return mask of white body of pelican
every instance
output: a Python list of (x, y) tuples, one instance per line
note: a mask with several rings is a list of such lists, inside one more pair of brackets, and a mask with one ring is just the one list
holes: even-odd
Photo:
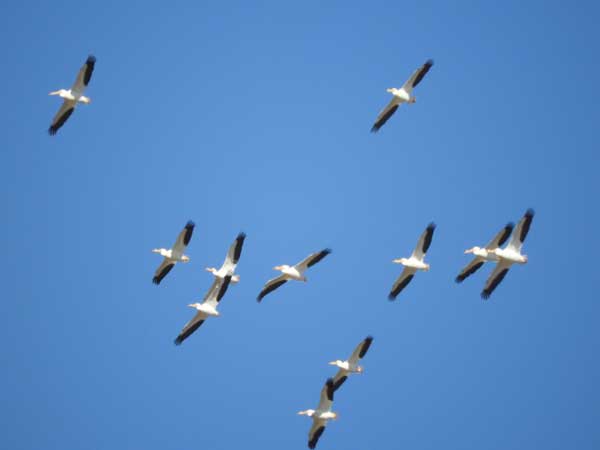
[(424, 262), (425, 256), (431, 244), (433, 233), (436, 227), (434, 223), (430, 223), (420, 237), (416, 247), (409, 258), (401, 258), (392, 260), (395, 263), (402, 264), (404, 268), (401, 274), (394, 284), (388, 296), (389, 300), (395, 300), (396, 296), (409, 284), (417, 270), (429, 271), (430, 265)]
[[(215, 277), (223, 279), (227, 274), (233, 274), (235, 270), (240, 257), (243, 245), (246, 236), (243, 232), (238, 234), (235, 241), (231, 245), (224, 261), (220, 269), (218, 269), (211, 267), (206, 268), (207, 271), (212, 273)], [(238, 283), (240, 278), (239, 275), (233, 275), (231, 279), (232, 284)]]
[(50, 92), (49, 95), (57, 95), (64, 99), (61, 107), (55, 116), (48, 130), (50, 135), (55, 135), (68, 119), (70, 117), (78, 103), (82, 103), (87, 104), (91, 103), (91, 99), (83, 94), (91, 78), (95, 66), (96, 58), (90, 54), (78, 74), (75, 82), (69, 90), (61, 89), (57, 91)]
[(364, 369), (359, 364), (360, 360), (365, 356), (372, 342), (373, 338), (372, 336), (368, 336), (357, 346), (349, 358), (350, 359), (344, 361), (340, 360), (336, 360), (329, 363), (331, 365), (337, 366), (339, 369), (333, 380), (334, 380), (334, 390), (337, 390), (345, 381), (350, 373), (363, 373)]
[(208, 317), (217, 317), (221, 314), (217, 310), (218, 304), (226, 292), (231, 280), (231, 275), (228, 275), (223, 278), (215, 278), (208, 292), (205, 296), (202, 303), (195, 303), (187, 305), (197, 310), (196, 314), (184, 327), (175, 340), (175, 345), (179, 345), (200, 327)]
[(484, 248), (476, 246), (469, 249), (465, 250), (464, 254), (474, 254), (475, 256), (468, 265), (463, 268), (455, 280), (459, 284), (475, 272), (484, 265), (485, 262), (497, 262), (499, 259), (493, 252), (504, 244), (509, 238), (514, 227), (514, 223), (508, 223)]
[(380, 113), (371, 129), (371, 132), (377, 132), (397, 110), (402, 103), (416, 103), (416, 97), (412, 95), (412, 91), (420, 82), (433, 65), (433, 60), (430, 59), (413, 73), (400, 89), (394, 88), (388, 88), (387, 91), (393, 95), (392, 99), (384, 109)]
[(534, 214), (533, 209), (528, 209), (517, 225), (513, 232), (510, 240), (505, 248), (497, 248), (490, 251), (498, 260), (496, 267), (488, 279), (480, 297), (484, 299), (488, 299), (492, 293), (504, 278), (513, 264), (523, 264), (527, 263), (528, 259), (527, 255), (523, 255), (521, 251), (523, 243), (529, 231)]
[(326, 383), (321, 392), (319, 405), (316, 410), (310, 409), (298, 412), (299, 415), (306, 415), (314, 420), (309, 433), (308, 446), (310, 449), (314, 449), (326, 426), (328, 421), (332, 419), (337, 419), (337, 413), (331, 411), (333, 403), (334, 389), (334, 383), (332, 378), (329, 378)]
[(175, 243), (171, 249), (158, 248), (152, 250), (153, 253), (157, 253), (164, 257), (164, 258), (161, 264), (157, 269), (153, 278), (153, 283), (158, 285), (166, 275), (167, 275), (177, 262), (182, 262), (186, 263), (190, 261), (190, 257), (183, 255), (191, 239), (195, 225), (193, 221), (188, 221), (184, 228), (180, 233)]
[(307, 269), (322, 260), (326, 256), (331, 253), (331, 249), (325, 249), (321, 251), (310, 255), (302, 261), (293, 266), (285, 265), (275, 266), (273, 270), (278, 270), (282, 272), (281, 275), (268, 281), (265, 285), (257, 298), (258, 303), (268, 294), (287, 282), (288, 280), (307, 281), (306, 277), (304, 274)]

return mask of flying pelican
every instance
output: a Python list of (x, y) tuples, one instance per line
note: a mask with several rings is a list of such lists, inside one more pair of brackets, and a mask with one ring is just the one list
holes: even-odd
[(393, 95), (392, 99), (384, 109), (379, 114), (370, 132), (377, 132), (395, 112), (402, 103), (416, 103), (416, 97), (411, 95), (413, 88), (417, 86), (433, 65), (433, 60), (429, 59), (421, 67), (416, 70), (400, 89), (394, 88), (388, 88), (387, 91)]
[(526, 264), (529, 258), (525, 255), (521, 254), (521, 249), (524, 241), (529, 231), (534, 214), (533, 209), (528, 209), (517, 225), (512, 234), (510, 241), (504, 249), (498, 248), (489, 251), (498, 258), (498, 262), (494, 270), (487, 280), (481, 295), (482, 299), (488, 299), (492, 293), (500, 283), (506, 275), (513, 263), (522, 264)]
[(491, 251), (502, 246), (508, 239), (514, 227), (514, 223), (509, 223), (483, 248), (476, 246), (469, 249), (465, 250), (464, 254), (474, 254), (475, 256), (468, 265), (463, 268), (455, 280), (458, 284), (481, 268), (485, 262), (497, 262), (498, 258)]
[(423, 262), (432, 240), (433, 233), (436, 227), (434, 223), (430, 223), (420, 237), (420, 238), (415, 249), (409, 258), (394, 259), (392, 262), (402, 264), (404, 268), (401, 274), (394, 284), (388, 296), (389, 300), (395, 300), (396, 296), (409, 284), (417, 270), (429, 271), (430, 265)]
[(163, 261), (156, 271), (152, 281), (156, 284), (159, 285), (164, 277), (167, 275), (177, 262), (182, 262), (186, 263), (190, 261), (190, 257), (183, 255), (191, 239), (195, 225), (193, 221), (188, 221), (184, 228), (180, 233), (172, 249), (167, 249), (161, 248), (152, 250), (153, 253), (157, 253), (164, 257)]
[(222, 278), (215, 278), (211, 287), (201, 303), (197, 303), (189, 304), (188, 306), (196, 309), (197, 311), (196, 315), (187, 323), (174, 341), (175, 345), (179, 345), (199, 328), (208, 317), (211, 316), (217, 317), (221, 314), (217, 310), (218, 304), (226, 292), (231, 280), (231, 273)]
[(350, 373), (363, 373), (363, 367), (359, 365), (359, 361), (365, 356), (372, 342), (373, 338), (372, 336), (367, 336), (355, 349), (347, 361), (336, 360), (329, 363), (340, 368), (334, 378), (334, 390), (337, 390), (345, 381)]
[(320, 261), (326, 256), (331, 253), (331, 249), (325, 249), (310, 255), (302, 261), (293, 266), (285, 265), (275, 266), (274, 270), (282, 271), (282, 275), (272, 279), (267, 282), (258, 296), (256, 301), (260, 302), (265, 296), (285, 283), (289, 280), (307, 281), (307, 279), (304, 275), (304, 273), (307, 269)]
[(321, 391), (319, 404), (316, 410), (310, 409), (298, 412), (299, 415), (306, 415), (313, 418), (313, 423), (309, 433), (308, 448), (314, 449), (325, 428), (328, 421), (332, 419), (337, 419), (337, 414), (331, 411), (334, 395), (334, 383), (332, 378), (329, 378)]
[[(238, 234), (235, 241), (231, 245), (224, 261), (220, 269), (218, 270), (213, 267), (206, 268), (206, 271), (211, 272), (216, 278), (223, 278), (230, 273), (234, 273), (236, 267), (240, 257), (244, 241), (246, 234), (242, 232)], [(232, 284), (238, 283), (240, 278), (239, 275), (233, 275), (231, 279)]]
[(64, 99), (62, 106), (54, 117), (51, 125), (48, 130), (49, 135), (55, 135), (68, 119), (70, 117), (78, 103), (90, 104), (91, 99), (83, 94), (91, 78), (95, 66), (96, 58), (92, 55), (90, 55), (80, 70), (74, 83), (70, 89), (61, 89), (57, 91), (50, 92), (49, 95), (57, 95)]

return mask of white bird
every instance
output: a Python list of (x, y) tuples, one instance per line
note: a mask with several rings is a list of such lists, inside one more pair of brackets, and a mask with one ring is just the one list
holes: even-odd
[(429, 59), (426, 63), (416, 70), (400, 89), (394, 88), (388, 88), (387, 91), (393, 95), (392, 99), (384, 109), (380, 113), (371, 129), (371, 132), (377, 132), (395, 112), (402, 103), (416, 103), (416, 97), (411, 95), (413, 88), (417, 86), (433, 65), (433, 60)]
[(345, 381), (350, 373), (363, 373), (364, 371), (363, 367), (359, 365), (360, 360), (365, 356), (372, 342), (373, 338), (372, 336), (368, 336), (356, 347), (348, 360), (342, 361), (338, 359), (329, 363), (331, 365), (339, 367), (337, 374), (333, 377), (334, 383), (334, 390), (337, 390)]
[(80, 70), (74, 83), (70, 89), (61, 89), (57, 91), (50, 92), (49, 95), (57, 95), (64, 99), (62, 106), (54, 117), (51, 125), (48, 130), (50, 135), (55, 135), (68, 119), (70, 117), (78, 103), (82, 103), (87, 104), (91, 103), (91, 99), (83, 94), (91, 78), (95, 66), (96, 58), (92, 55), (90, 55)]
[(455, 279), (456, 283), (460, 283), (475, 272), (484, 265), (485, 262), (497, 262), (498, 258), (491, 252), (501, 246), (507, 241), (514, 227), (514, 223), (509, 223), (483, 248), (476, 246), (464, 251), (465, 254), (474, 254), (475, 256), (468, 265), (464, 267)]
[(272, 279), (267, 282), (258, 296), (257, 301), (259, 302), (268, 294), (287, 282), (288, 280), (307, 281), (307, 279), (304, 273), (307, 269), (320, 261), (326, 256), (331, 253), (331, 249), (325, 249), (321, 251), (310, 255), (302, 261), (293, 266), (285, 265), (275, 266), (273, 270), (278, 270), (282, 272), (282, 275)]
[(190, 261), (190, 257), (183, 255), (191, 239), (195, 225), (193, 221), (188, 221), (184, 228), (180, 233), (175, 243), (171, 249), (158, 248), (152, 250), (153, 253), (157, 253), (164, 257), (163, 261), (156, 271), (152, 281), (155, 284), (159, 285), (163, 278), (167, 275), (177, 262), (181, 262), (186, 263)]
[(436, 227), (434, 223), (430, 223), (420, 237), (416, 247), (409, 258), (394, 259), (392, 262), (402, 264), (404, 268), (401, 274), (394, 284), (388, 296), (389, 300), (394, 300), (399, 293), (409, 284), (417, 270), (429, 271), (430, 265), (423, 262), (432, 240), (433, 233)]
[(521, 249), (524, 241), (529, 231), (534, 214), (533, 209), (528, 209), (517, 225), (512, 234), (510, 241), (504, 249), (497, 248), (489, 252), (498, 257), (498, 262), (494, 270), (487, 280), (481, 295), (482, 299), (488, 299), (492, 293), (504, 278), (512, 265), (516, 263), (519, 264), (526, 264), (528, 260), (527, 255), (521, 254)]
[(298, 412), (299, 415), (306, 415), (314, 420), (309, 432), (308, 448), (314, 449), (327, 424), (328, 421), (332, 419), (337, 419), (337, 413), (331, 411), (334, 395), (334, 383), (332, 378), (329, 378), (321, 391), (319, 404), (316, 410), (310, 409)]
[[(205, 270), (212, 273), (216, 278), (223, 278), (229, 273), (233, 274), (238, 263), (246, 234), (242, 232), (238, 234), (235, 241), (231, 245), (224, 261), (220, 269), (218, 270), (212, 266), (205, 269)], [(240, 278), (239, 275), (234, 274), (231, 279), (232, 284), (238, 283)]]
[(208, 292), (205, 296), (202, 303), (197, 303), (189, 304), (188, 306), (196, 309), (197, 311), (196, 315), (186, 324), (175, 340), (175, 345), (179, 345), (200, 327), (208, 317), (217, 317), (221, 314), (217, 310), (218, 304), (226, 292), (231, 280), (231, 275), (230, 274), (222, 278), (215, 278)]

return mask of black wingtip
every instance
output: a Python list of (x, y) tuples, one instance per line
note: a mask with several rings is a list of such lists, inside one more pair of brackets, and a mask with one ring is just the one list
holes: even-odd
[(390, 301), (394, 301), (396, 299), (396, 295), (395, 297), (391, 292), (388, 296), (388, 300)]
[(153, 277), (152, 282), (154, 284), (159, 285), (161, 281), (158, 277), (154, 276), (156, 277)]
[(465, 279), (459, 276), (457, 276), (454, 281), (459, 284), (463, 282), (464, 280)]
[(241, 240), (245, 239), (247, 235), (246, 234), (245, 232), (240, 232), (237, 237), (237, 239), (241, 239)]
[(191, 220), (190, 220), (186, 223), (185, 228), (188, 229), (193, 229), (195, 227), (195, 223)]
[(332, 253), (332, 250), (330, 248), (326, 248), (321, 252), (326, 255), (327, 255), (331, 253)]
[(373, 126), (372, 127), (370, 131), (372, 133), (377, 133), (379, 129), (379, 127)]
[(532, 208), (528, 208), (525, 214), (525, 217), (529, 218), (533, 218), (535, 214), (535, 212)]
[(434, 65), (434, 60), (430, 58), (430, 59), (427, 60), (425, 64), (426, 66), (431, 67)]
[(433, 222), (430, 222), (427, 227), (427, 231), (428, 230), (432, 231), (435, 230), (436, 226), (437, 225)]
[(370, 342), (374, 341), (373, 340), (373, 336), (372, 335), (368, 335), (365, 339), (365, 341)]
[(92, 65), (96, 63), (96, 57), (94, 55), (90, 54), (87, 59), (86, 62), (86, 64), (90, 64)]
[(488, 300), (491, 295), (491, 293), (484, 290), (484, 291), (481, 292), (481, 298), (484, 300)]
[(52, 136), (56, 135), (57, 131), (58, 130), (51, 126), (50, 126), (48, 130), (48, 134), (51, 136)]
[(179, 335), (174, 341), (174, 344), (177, 346), (181, 345), (181, 344), (183, 341)]

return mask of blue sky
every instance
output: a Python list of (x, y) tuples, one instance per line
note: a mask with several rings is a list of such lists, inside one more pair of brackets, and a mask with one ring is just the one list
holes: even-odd
[[(322, 384), (336, 371), (326, 362), (347, 356), (366, 334), (375, 336), (362, 376), (351, 378), (337, 394), (334, 406), (341, 418), (328, 427), (317, 448), (588, 449), (599, 448), (600, 378), (596, 255), (598, 251), (597, 169), (599, 10), (594, 2), (508, 2), (497, 4), (414, 2), (258, 2), (220, 3), (180, 2), (10, 3), (0, 16), (3, 97), (1, 165), (3, 302), (0, 334), (2, 447), (14, 449), (58, 449), (305, 448), (310, 421), (295, 412), (316, 406)], [(529, 206), (537, 212), (524, 249), (530, 262), (511, 271), (487, 303), (478, 298), (489, 267), (457, 286), (452, 280), (467, 261), (464, 249), (487, 242), (507, 221), (517, 221)], [(222, 317), (209, 320), (179, 348), (172, 341), (194, 312), (185, 305), (201, 299), (213, 280), (203, 267), (220, 265), (231, 242), (242, 229), (248, 235), (238, 270), (242, 282), (230, 288), (220, 307)], [(47, 92), (70, 85), (89, 52), (99, 60), (87, 93), (94, 102), (79, 107), (56, 137), (45, 133), (60, 103)], [(438, 224), (428, 256), (431, 272), (419, 274), (393, 304), (386, 295), (401, 268), (390, 260), (410, 254), (420, 233), (431, 220)], [(401, 107), (376, 136), (368, 131), (388, 98), (385, 88), (398, 86), (429, 57), (436, 64), (416, 90), (417, 104)], [(326, 246), (334, 252), (308, 273), (309, 283), (289, 283), (257, 305), (255, 298), (276, 264), (293, 263)], [(176, 267), (158, 288), (150, 280), (160, 260), (150, 249), (170, 245), (189, 218), (198, 224), (188, 250), (192, 263)]]

